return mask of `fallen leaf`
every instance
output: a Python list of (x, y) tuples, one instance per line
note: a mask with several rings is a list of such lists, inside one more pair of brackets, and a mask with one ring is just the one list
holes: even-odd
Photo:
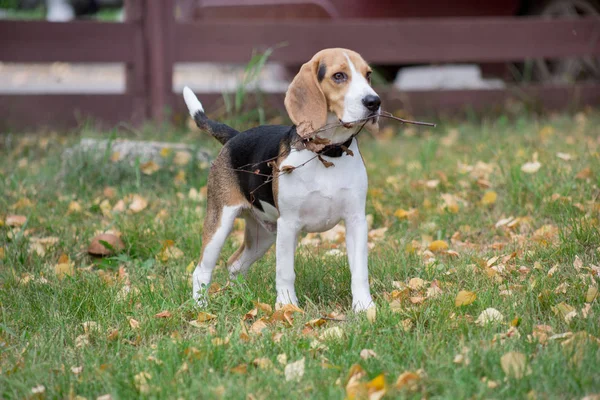
[(511, 351), (505, 354), (501, 357), (501, 366), (505, 374), (509, 377), (520, 379), (526, 375), (529, 375), (531, 372), (531, 368), (527, 365), (527, 361), (526, 357), (523, 353)]
[(75, 367), (71, 367), (71, 370), (73, 374), (78, 375), (82, 372), (83, 368), (82, 366), (76, 366), (78, 367), (73, 366)]
[(280, 365), (287, 365), (287, 356), (285, 353), (281, 353), (276, 357), (277, 361)]
[(395, 388), (399, 390), (408, 390), (412, 391), (416, 390), (418, 386), (418, 382), (420, 381), (421, 377), (416, 373), (410, 371), (406, 371), (399, 375), (395, 383)]
[(367, 390), (367, 400), (378, 400), (382, 398), (386, 393), (387, 389), (385, 381), (385, 377), (383, 373), (374, 378), (366, 384)]
[(569, 161), (574, 160), (574, 156), (568, 153), (557, 152), (556, 155), (559, 158), (565, 161)]
[[(273, 311), (271, 305), (264, 303), (257, 302), (253, 302), (256, 308), (270, 315), (271, 313), (272, 315)], [(298, 309), (298, 310), (302, 311), (299, 309)]]
[(68, 208), (67, 213), (68, 214), (80, 213), (82, 210), (82, 206), (76, 201), (71, 201), (69, 204)]
[(166, 310), (155, 314), (155, 318), (171, 318), (172, 315), (170, 311)]
[(56, 274), (59, 279), (62, 279), (67, 276), (73, 276), (75, 272), (75, 271), (73, 263), (60, 263), (62, 264), (57, 264), (54, 268)]
[(501, 322), (504, 318), (502, 314), (497, 310), (493, 308), (488, 308), (482, 312), (479, 316), (476, 321), (476, 324), (483, 326), (488, 324), (492, 322)]
[(40, 384), (36, 386), (31, 389), (32, 394), (41, 394), (45, 393), (46, 389), (45, 386)]
[(230, 343), (230, 338), (228, 337), (223, 338), (225, 339), (218, 337), (216, 337), (212, 339), (211, 342), (213, 345), (214, 346), (225, 346)]
[(196, 321), (201, 323), (210, 321), (216, 318), (216, 315), (215, 315), (205, 312), (202, 311), (198, 313), (198, 314)]
[(140, 327), (140, 323), (136, 320), (132, 318), (129, 318), (129, 324), (132, 329), (138, 329)]
[(305, 358), (304, 358), (286, 365), (284, 370), (285, 376), (286, 381), (299, 382), (302, 378), (304, 374), (305, 368)]
[(562, 302), (554, 306), (551, 307), (552, 310), (556, 315), (562, 317), (568, 324), (577, 314), (577, 312), (574, 307), (573, 307), (566, 303)]
[(411, 278), (408, 284), (408, 287), (413, 290), (419, 290), (423, 288), (427, 283), (427, 282), (420, 278)]
[(257, 358), (253, 360), (253, 365), (260, 369), (265, 370), (267, 370), (272, 369), (273, 365), (272, 361), (270, 359), (263, 357), (259, 358)]
[(360, 357), (365, 360), (371, 358), (376, 358), (377, 356), (377, 355), (373, 350), (369, 349), (362, 349), (360, 353)]
[(476, 293), (474, 292), (461, 290), (457, 295), (455, 299), (455, 306), (458, 307), (469, 305), (475, 301), (477, 297)]
[(266, 319), (263, 317), (254, 322), (250, 328), (250, 332), (254, 333), (255, 334), (260, 335), (264, 329), (268, 327)]
[(247, 374), (247, 365), (245, 364), (241, 364), (239, 365), (231, 368), (230, 371), (231, 372), (239, 374)]
[(123, 250), (125, 246), (122, 240), (117, 236), (113, 234), (108, 233), (104, 233), (96, 236), (92, 239), (89, 246), (87, 250), (89, 254), (96, 256), (107, 256)]
[(366, 316), (368, 321), (372, 324), (375, 322), (377, 313), (377, 309), (375, 305), (371, 305), (366, 311)]
[(140, 171), (146, 175), (151, 175), (160, 170), (160, 166), (152, 160), (147, 162), (140, 165)]
[(586, 303), (591, 303), (597, 298), (598, 294), (598, 287), (596, 286), (589, 286), (586, 295)]
[(134, 194), (131, 202), (128, 207), (132, 212), (137, 213), (145, 209), (148, 205), (148, 203), (146, 199), (141, 196), (137, 194)]
[(5, 219), (5, 224), (10, 227), (19, 227), (25, 224), (27, 220), (27, 217), (22, 215), (7, 215)]
[(592, 174), (592, 171), (590, 167), (587, 167), (583, 169), (579, 171), (579, 172), (575, 177), (576, 179), (581, 180), (585, 180), (591, 178)]
[(322, 318), (318, 318), (309, 321), (305, 323), (305, 326), (313, 328), (315, 328), (323, 325), (328, 321)]
[(535, 173), (540, 169), (541, 165), (541, 163), (537, 161), (532, 161), (534, 162), (528, 162), (522, 165), (521, 169), (524, 173), (531, 174)]
[(443, 240), (436, 240), (432, 242), (431, 242), (429, 246), (428, 247), (430, 251), (435, 252), (440, 252), (448, 249), (449, 247), (447, 242)]
[(340, 327), (336, 326), (334, 327), (328, 328), (323, 331), (319, 337), (322, 341), (328, 340), (332, 340), (339, 339), (343, 338), (344, 334), (343, 330)]
[(491, 205), (495, 204), (495, 203), (497, 199), (497, 193), (494, 191), (487, 191), (481, 199), (481, 204), (485, 206)]

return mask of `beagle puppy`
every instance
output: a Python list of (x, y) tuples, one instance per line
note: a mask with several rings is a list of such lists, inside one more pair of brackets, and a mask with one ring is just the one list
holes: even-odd
[(341, 48), (321, 50), (302, 67), (291, 83), (285, 97), (285, 106), (294, 126), (260, 126), (241, 132), (207, 117), (200, 102), (188, 87), (184, 88), (183, 95), (190, 113), (199, 128), (208, 132), (224, 145), (210, 169), (207, 188), (207, 211), (204, 225), (201, 259), (193, 274), (193, 297), (201, 305), (206, 303), (206, 291), (223, 245), (238, 216), (245, 219), (244, 242), (228, 261), (228, 269), (232, 278), (245, 273), (275, 242), (276, 246), (276, 278), (277, 304), (298, 303), (295, 287), (294, 257), (299, 234), (303, 232), (321, 232), (331, 229), (341, 220), (345, 220), (347, 253), (351, 272), (352, 306), (357, 312), (373, 306), (368, 279), (367, 223), (365, 209), (368, 182), (366, 170), (355, 136), (363, 127), (372, 131), (377, 130), (381, 100), (370, 84), (371, 68), (357, 52)]

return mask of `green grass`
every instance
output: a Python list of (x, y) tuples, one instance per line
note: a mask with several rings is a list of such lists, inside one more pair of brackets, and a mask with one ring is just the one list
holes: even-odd
[[(275, 256), (273, 250), (253, 266), (247, 278), (213, 295), (206, 310), (217, 318), (191, 326), (199, 311), (192, 302), (189, 264), (198, 261), (205, 202), (189, 199), (188, 192), (206, 185), (207, 165), (178, 166), (170, 161), (152, 176), (141, 173), (138, 167), (113, 163), (109, 154), (96, 158), (80, 155), (61, 173), (61, 151), (78, 141), (79, 135), (4, 135), (0, 144), (0, 221), (13, 214), (27, 216), (27, 223), (20, 228), (0, 227), (0, 398), (32, 397), (32, 388), (43, 385), (45, 398), (95, 398), (108, 393), (114, 398), (343, 398), (350, 366), (358, 363), (366, 372), (365, 382), (383, 373), (387, 384), (387, 398), (577, 398), (600, 392), (600, 349), (595, 340), (541, 340), (532, 337), (536, 325), (550, 325), (553, 334), (583, 332), (600, 338), (598, 298), (591, 303), (586, 319), (582, 312), (589, 287), (599, 282), (591, 267), (600, 264), (599, 205), (600, 164), (598, 160), (600, 113), (504, 119), (465, 123), (441, 121), (435, 130), (394, 128), (395, 136), (384, 141), (361, 137), (361, 148), (369, 173), (370, 189), (367, 213), (373, 215), (373, 229), (388, 228), (370, 252), (371, 289), (378, 307), (375, 321), (350, 312), (350, 276), (346, 259), (325, 255), (338, 244), (300, 247), (296, 260), (297, 290), (305, 314), (296, 314), (293, 326), (274, 323), (244, 342), (240, 321), (256, 300), (274, 305)], [(96, 260), (85, 251), (94, 233), (109, 229), (120, 232), (127, 249), (115, 257)], [(147, 126), (141, 137), (185, 142), (218, 151), (217, 143), (197, 132)], [(425, 297), (431, 282), (436, 280), (442, 293), (413, 305), (393, 284), (418, 277), (428, 282), (423, 289), (410, 291), (409, 297)], [(107, 200), (111, 207), (133, 193), (148, 199), (148, 208), (138, 213), (102, 213)], [(506, 376), (500, 357), (511, 351), (524, 354), (531, 373), (522, 377)], [(283, 365), (276, 358), (284, 353), (289, 363), (305, 358), (305, 372), (299, 382), (286, 382)], [(346, 313), (347, 321), (327, 323), (311, 332), (304, 331), (304, 323), (336, 310)], [(225, 287), (228, 275), (223, 263), (236, 248), (231, 238), (224, 248), (221, 264), (215, 271), (215, 282)], [(490, 306), (503, 314), (505, 320), (482, 327), (474, 323), (481, 312)], [(445, 240), (459, 257), (437, 252), (428, 263), (427, 245), (434, 240)], [(59, 279), (54, 269), (63, 253), (74, 263), (75, 274)], [(418, 372), (421, 378), (413, 387), (395, 388), (396, 378), (405, 371)], [(491, 257), (515, 254), (495, 276), (485, 265)], [(30, 249), (35, 238), (59, 238), (42, 256)], [(456, 308), (454, 299), (460, 290), (474, 291), (478, 297), (472, 304)], [(161, 259), (161, 250), (168, 239), (183, 253), (180, 258)], [(542, 167), (534, 174), (525, 174), (520, 167), (536, 155)], [(555, 309), (562, 302), (578, 312), (569, 322)], [(120, 268), (129, 274), (130, 295), (120, 295), (125, 282), (116, 278)], [(501, 218), (521, 218), (515, 228), (494, 227)], [(324, 330), (339, 326), (342, 338), (319, 339)], [(495, 204), (483, 205), (479, 202), (487, 190), (497, 193)], [(410, 219), (399, 219), (394, 212), (414, 208), (419, 214)], [(252, 364), (257, 357), (272, 360), (272, 369), (261, 369)], [(457, 206), (444, 207), (443, 193), (459, 197)], [(127, 137), (123, 132), (83, 132), (88, 135)], [(372, 349), (378, 356), (364, 360), (359, 356), (362, 349)], [(518, 321), (518, 335), (506, 336), (512, 321)], [(81, 212), (67, 212), (72, 200), (81, 205)], [(83, 330), (86, 321), (95, 321), (98, 329)], [(588, 179), (575, 178), (585, 168), (591, 169)], [(230, 338), (227, 345), (214, 345), (214, 338)], [(155, 314), (168, 309), (170, 318), (155, 318)], [(563, 161), (556, 152), (571, 154), (573, 160)], [(180, 170), (185, 172), (185, 182), (174, 181)], [(147, 385), (140, 385), (141, 373), (148, 373)], [(107, 197), (104, 188), (114, 187), (114, 197)], [(454, 363), (455, 355), (463, 353), (463, 363)], [(130, 317), (140, 322), (136, 330), (130, 325)], [(390, 306), (392, 294), (402, 298)], [(542, 239), (542, 226), (551, 234)], [(548, 271), (557, 264), (556, 272), (550, 277)], [(577, 256), (583, 267), (573, 267)], [(564, 200), (551, 200), (554, 193)]]

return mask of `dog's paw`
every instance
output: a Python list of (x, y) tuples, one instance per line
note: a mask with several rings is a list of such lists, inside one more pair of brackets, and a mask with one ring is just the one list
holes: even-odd
[(286, 291), (284, 292), (279, 292), (277, 296), (276, 303), (276, 309), (278, 309), (287, 304), (292, 304), (296, 306), (298, 306), (298, 301), (295, 293), (293, 292)]
[(362, 312), (366, 311), (371, 308), (375, 308), (376, 306), (371, 297), (370, 296), (358, 299), (353, 299), (353, 303), (352, 307), (354, 312)]

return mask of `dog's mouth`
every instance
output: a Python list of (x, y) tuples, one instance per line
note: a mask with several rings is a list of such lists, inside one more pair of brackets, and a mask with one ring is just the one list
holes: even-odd
[(358, 124), (359, 125), (362, 123), (370, 123), (374, 125), (377, 124), (379, 117), (379, 113), (377, 112), (371, 114), (364, 118), (357, 121), (349, 122), (345, 122), (341, 119), (339, 119), (340, 124), (341, 124), (344, 128), (349, 129), (353, 127)]

